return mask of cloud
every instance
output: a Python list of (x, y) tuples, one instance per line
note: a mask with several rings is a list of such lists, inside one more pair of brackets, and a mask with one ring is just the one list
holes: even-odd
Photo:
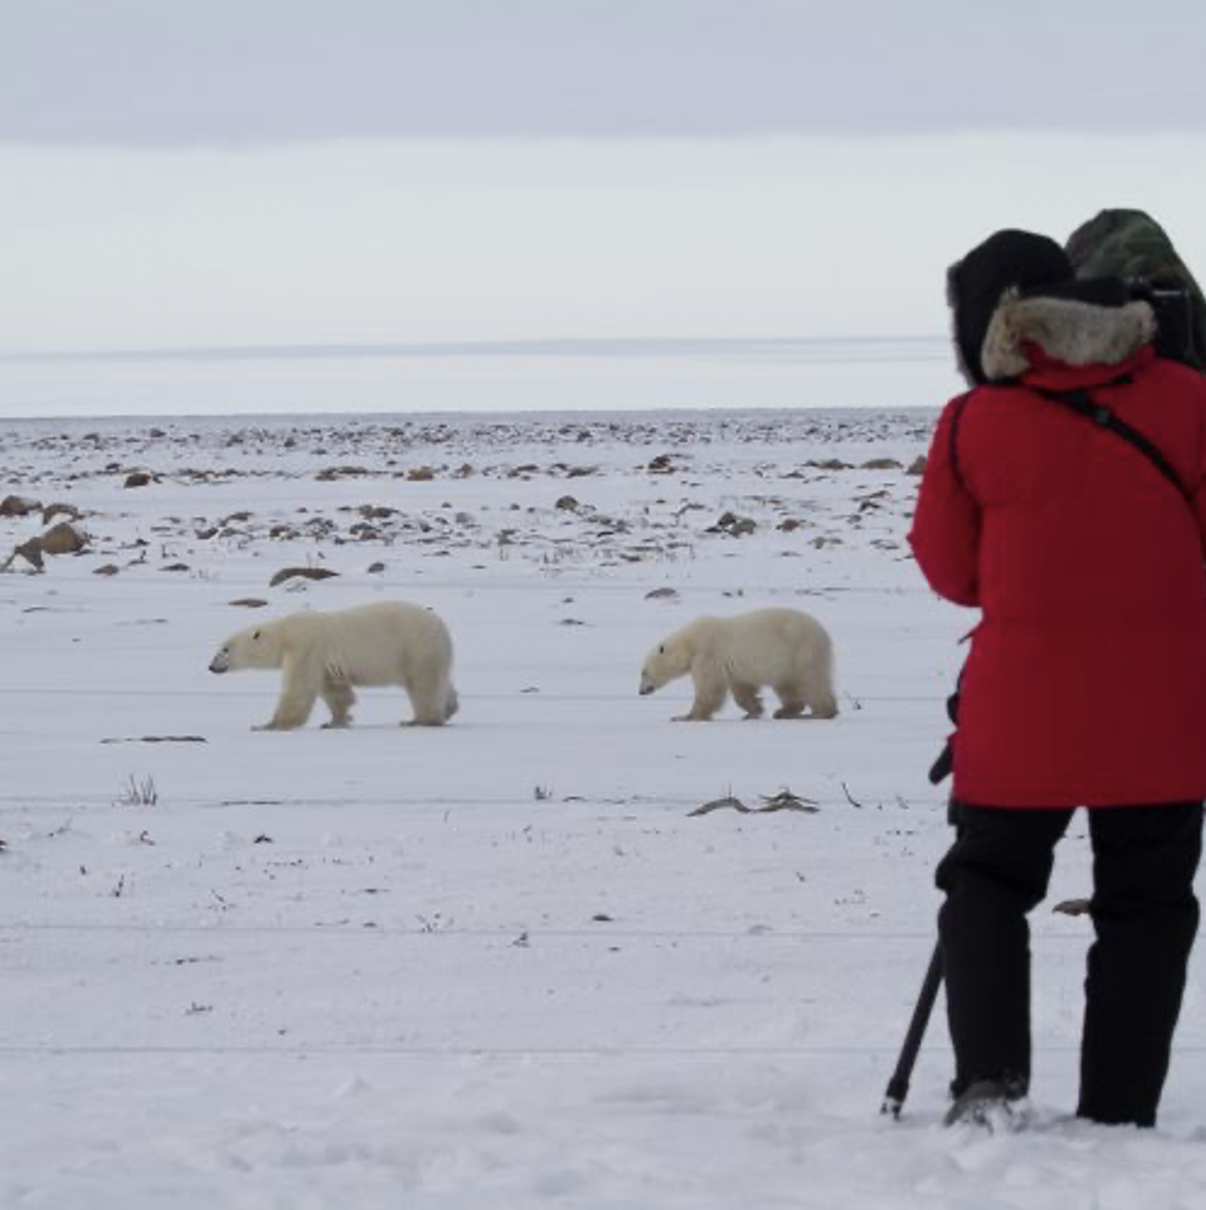
[(717, 138), (801, 134), (860, 135), (1003, 129), (1101, 131), (1191, 131), (1206, 128), (1206, 94), (1200, 62), (1206, 12), (1198, 0), (1151, 0), (1141, 8), (1108, 0), (1019, 0), (991, 7), (956, 0), (433, 0), (5, 0), (0, 10), (0, 142), (164, 146), (260, 144), (359, 138)]

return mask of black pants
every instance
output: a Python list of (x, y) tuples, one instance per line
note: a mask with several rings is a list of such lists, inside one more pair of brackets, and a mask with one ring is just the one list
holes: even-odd
[[(1094, 856), (1094, 890), (1091, 913), (1097, 939), (1088, 956), (1078, 1115), (1105, 1123), (1154, 1125), (1199, 916), (1192, 885), (1201, 854), (1203, 806), (1197, 802), (1093, 809), (1087, 813)], [(1046, 895), (1056, 845), (1068, 827), (1073, 811), (957, 806), (958, 839), (938, 866), (936, 882), (947, 896), (938, 916), (950, 1026), (956, 1059), (955, 1092), (980, 1079), (998, 1080), (1025, 1092), (1031, 1068), (1029, 912)]]

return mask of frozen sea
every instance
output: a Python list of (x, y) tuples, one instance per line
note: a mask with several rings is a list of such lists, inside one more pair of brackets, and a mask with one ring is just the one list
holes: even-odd
[(55, 355), (0, 356), (0, 417), (206, 414), (423, 413), (523, 411), (617, 411), (936, 406), (958, 389), (947, 340), (903, 337), (759, 340), (617, 340), (231, 349)]

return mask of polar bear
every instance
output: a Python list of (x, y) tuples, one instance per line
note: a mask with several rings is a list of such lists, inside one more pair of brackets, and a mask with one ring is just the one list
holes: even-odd
[(349, 725), (355, 686), (401, 685), (410, 697), (416, 725), (440, 726), (455, 714), (460, 704), (451, 681), (453, 650), (450, 635), (441, 618), (425, 608), (405, 602), (387, 602), (330, 612), (306, 611), (250, 627), (228, 638), (208, 666), (214, 674), (245, 669), (282, 669), (282, 690), (273, 718), (255, 730), (286, 730), (304, 726), (319, 695), (330, 709), (331, 718), (323, 727), (338, 728)]
[(729, 692), (751, 720), (764, 714), (758, 689), (770, 685), (781, 702), (774, 718), (799, 718), (807, 706), (813, 718), (832, 719), (838, 712), (833, 683), (833, 657), (831, 637), (817, 620), (802, 611), (785, 608), (766, 608), (731, 617), (699, 617), (662, 641), (651, 651), (641, 670), (640, 695), (647, 695), (689, 672), (694, 679), (695, 699), (690, 712), (674, 721), (708, 721), (724, 704)]

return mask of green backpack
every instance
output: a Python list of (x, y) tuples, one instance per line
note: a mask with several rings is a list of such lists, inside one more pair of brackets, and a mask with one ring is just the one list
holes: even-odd
[(1144, 211), (1125, 209), (1105, 209), (1072, 233), (1065, 248), (1079, 278), (1122, 278), (1136, 297), (1149, 301), (1156, 313), (1158, 327), (1157, 348), (1162, 356), (1172, 357), (1206, 373), (1206, 298), (1162, 227)]

